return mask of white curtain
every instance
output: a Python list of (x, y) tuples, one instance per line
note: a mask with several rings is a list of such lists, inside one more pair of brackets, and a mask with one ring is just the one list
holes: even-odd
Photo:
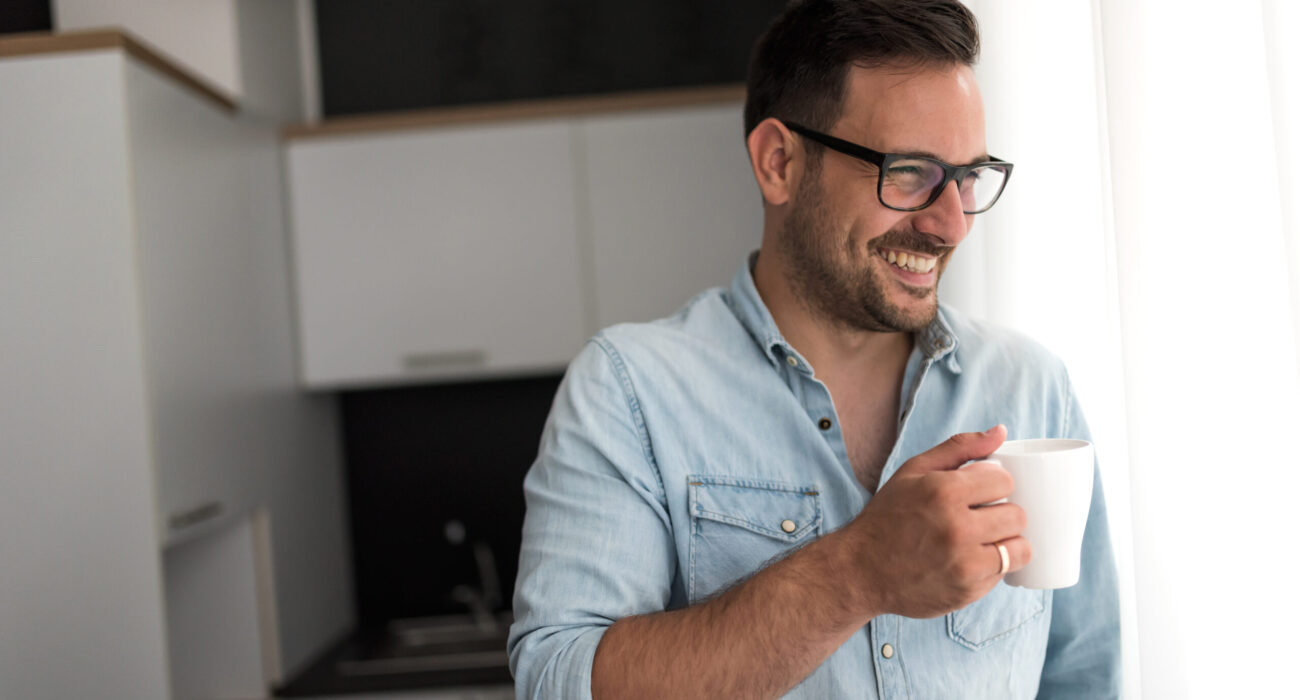
[(1300, 587), (1300, 547), (1295, 540), (1300, 511), (1300, 172), (1300, 3), (1289, 0), (968, 0), (983, 29), (984, 52), (978, 71), (985, 97), (990, 152), (1017, 163), (1008, 191), (960, 249), (943, 283), (942, 297), (973, 315), (1025, 331), (1056, 351), (1068, 364), (1097, 441), (1121, 580), (1126, 698), (1271, 698), (1294, 693), (1300, 612), (1292, 597)]

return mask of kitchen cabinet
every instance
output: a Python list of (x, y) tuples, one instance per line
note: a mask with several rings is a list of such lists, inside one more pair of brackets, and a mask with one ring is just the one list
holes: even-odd
[(727, 284), (748, 251), (758, 246), (763, 215), (744, 145), (739, 91), (730, 88), (706, 93), (700, 105), (675, 97), (601, 102), (590, 112), (578, 101), (527, 108), (481, 108), (450, 120), (436, 111), (425, 126), (412, 116), (399, 129), (372, 131), (352, 126), (293, 135), (286, 144), (294, 229), (302, 379), (308, 387), (327, 388), (421, 382), (563, 369), (589, 335), (614, 322), (651, 320), (671, 313), (704, 288)]
[(584, 144), (587, 217), (590, 224), (596, 319), (598, 328), (625, 321), (646, 321), (669, 315), (706, 288), (728, 284), (749, 250), (757, 249), (762, 233), (762, 200), (749, 167), (740, 102), (592, 116), (578, 122)]
[(261, 154), (273, 152), (261, 129), (241, 122), (181, 89), (154, 71), (131, 62), (124, 64), (129, 168), (119, 175), (127, 178), (133, 206), (130, 242), (138, 298), (134, 310), (139, 319), (161, 541), (168, 544), (252, 508), (256, 498), (257, 466), (265, 460), (256, 393), (271, 375), (259, 343), (259, 289), (252, 262), (258, 253), (258, 238), (275, 227), (275, 217), (256, 201), (265, 191), (274, 191), (274, 163)]
[(327, 387), (548, 370), (563, 366), (582, 344), (584, 328), (574, 204), (572, 126), (556, 119), (523, 123), (412, 130), (290, 142), (287, 155), (292, 197), (303, 379), (308, 386)]
[[(264, 687), (284, 670), (299, 665), (351, 625), (336, 409), (330, 400), (303, 395), (296, 385), (279, 142), (272, 126), (239, 116), (231, 103), (120, 32), (0, 38), (0, 292), (0, 530), (0, 697), (166, 698), (178, 694), (214, 696), (192, 682), (211, 664), (248, 671), (237, 692)], [(258, 646), (253, 663), (210, 654), (249, 653), (199, 645), (192, 620), (229, 621), (234, 637)]]

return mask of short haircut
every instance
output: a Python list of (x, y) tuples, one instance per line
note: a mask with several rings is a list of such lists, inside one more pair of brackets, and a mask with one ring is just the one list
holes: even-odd
[(870, 67), (889, 65), (920, 68), (929, 65), (973, 65), (979, 56), (979, 36), (977, 20), (959, 0), (793, 0), (756, 42), (750, 61), (744, 119), (746, 136), (763, 120), (772, 117), (789, 119), (809, 128), (826, 131), (838, 120), (842, 108), (847, 74), (851, 65)]

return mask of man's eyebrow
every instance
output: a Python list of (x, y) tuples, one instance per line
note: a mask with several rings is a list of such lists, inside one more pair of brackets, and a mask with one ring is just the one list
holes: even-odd
[[(931, 152), (920, 149), (904, 149), (891, 152), (901, 155), (926, 157), (946, 163), (948, 162), (938, 155)], [(964, 164), (952, 164), (957, 166), (970, 165), (977, 163), (989, 162), (993, 159), (989, 154), (985, 153), (976, 158), (976, 159)]]

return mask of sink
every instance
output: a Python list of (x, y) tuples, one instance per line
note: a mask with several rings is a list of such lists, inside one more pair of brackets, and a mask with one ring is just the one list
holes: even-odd
[(460, 614), (393, 620), (382, 627), (359, 631), (325, 654), (294, 680), (276, 690), (276, 695), (283, 697), (305, 697), (442, 687), (508, 687), (511, 682), (505, 641), (513, 618), (509, 612), (496, 613)]
[(508, 657), (505, 650), (509, 627), (514, 618), (506, 612), (491, 617), (477, 618), (467, 615), (448, 615), (394, 620), (387, 625), (387, 633), (364, 645), (356, 657), (340, 659), (337, 663), (339, 673), (352, 676), (384, 674), (421, 673), (434, 671), (461, 670), (508, 666)]

